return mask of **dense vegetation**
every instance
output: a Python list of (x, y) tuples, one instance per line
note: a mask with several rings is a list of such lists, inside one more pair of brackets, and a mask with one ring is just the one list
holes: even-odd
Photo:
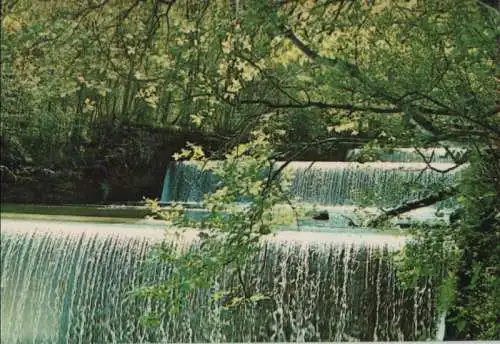
[[(192, 287), (199, 286), (201, 275), (225, 268), (238, 273), (238, 262), (255, 248), (260, 236), (268, 234), (276, 222), (272, 209), (286, 200), (286, 179), (277, 178), (279, 170), (264, 175), (260, 172), (275, 160), (292, 160), (303, 156), (329, 158), (341, 156), (342, 148), (363, 145), (368, 160), (376, 151), (405, 146), (417, 148), (462, 146), (468, 154), (453, 157), (457, 166), (469, 163), (456, 187), (431, 190), (424, 205), (449, 197), (457, 197), (460, 206), (449, 226), (415, 229), (415, 244), (405, 248), (402, 269), (409, 283), (430, 274), (442, 283), (442, 308), (448, 309), (449, 339), (499, 339), (498, 315), (500, 210), (500, 122), (497, 99), (498, 10), (490, 3), (469, 0), (455, 1), (196, 1), (47, 1), (34, 3), (22, 0), (2, 2), (2, 190), (11, 192), (19, 185), (31, 190), (52, 184), (51, 193), (75, 195), (75, 184), (97, 193), (81, 200), (105, 200), (117, 185), (129, 184), (160, 185), (159, 181), (130, 181), (131, 176), (143, 176), (154, 162), (160, 176), (169, 156), (183, 147), (186, 141), (197, 143), (176, 156), (203, 162), (211, 155), (227, 158), (224, 166), (215, 170), (224, 180), (224, 186), (205, 199), (212, 216), (205, 221), (204, 251), (200, 255), (180, 258), (178, 265)], [(242, 195), (251, 201), (249, 208), (234, 208), (231, 202)], [(446, 261), (447, 271), (433, 268), (429, 257)], [(46, 201), (47, 190), (43, 189), (27, 200)], [(242, 303), (259, 298), (244, 291), (237, 299)], [(393, 210), (373, 220), (373, 225), (382, 226)], [(123, 197), (136, 197), (142, 189), (124, 193)], [(160, 289), (148, 290), (161, 297)], [(61, 177), (68, 185), (53, 181)]]

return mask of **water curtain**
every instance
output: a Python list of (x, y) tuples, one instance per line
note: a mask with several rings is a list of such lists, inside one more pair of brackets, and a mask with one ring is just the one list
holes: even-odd
[[(382, 206), (395, 205), (402, 201), (415, 199), (424, 196), (438, 185), (451, 184), (454, 179), (454, 173), (443, 174), (426, 168), (425, 163), (380, 162), (371, 163), (339, 162), (292, 162), (286, 168), (292, 172), (293, 180), (291, 188), (291, 195), (306, 203), (312, 203), (324, 205), (345, 205), (368, 204)], [(214, 191), (219, 181), (210, 171), (202, 169), (192, 163), (191, 162), (173, 163), (167, 169), (161, 201), (166, 202), (172, 201), (181, 202), (201, 202), (205, 193)], [(454, 165), (449, 163), (434, 163), (433, 168), (444, 170)]]
[[(397, 245), (375, 238), (364, 240), (356, 236), (348, 237), (319, 233), (316, 239), (311, 233), (302, 237), (282, 235), (263, 244), (260, 255), (250, 258), (243, 270), (244, 281), (258, 292), (268, 295), (271, 299), (228, 310), (223, 299), (210, 299), (210, 290), (200, 290), (185, 298), (179, 312), (169, 313), (170, 299), (160, 302), (131, 296), (130, 292), (139, 286), (159, 282), (169, 277), (169, 267), (154, 260), (150, 250), (162, 236), (161, 230), (152, 235), (126, 229), (108, 229), (94, 226), (87, 231), (82, 223), (79, 230), (70, 227), (57, 231), (51, 223), (18, 230), (16, 221), (3, 228), (1, 236), (1, 341), (8, 343), (158, 342), (321, 341), (372, 340), (414, 340), (432, 337), (435, 330), (434, 291), (431, 281), (426, 281), (416, 289), (402, 290), (397, 284), (395, 271), (390, 258)], [(164, 311), (160, 326), (148, 327), (140, 321), (140, 316), (147, 311)], [(222, 273), (213, 277), (213, 285), (230, 289), (240, 282)], [(192, 245), (189, 240), (177, 241), (171, 240), (172, 250)], [(181, 291), (171, 290), (172, 301)]]

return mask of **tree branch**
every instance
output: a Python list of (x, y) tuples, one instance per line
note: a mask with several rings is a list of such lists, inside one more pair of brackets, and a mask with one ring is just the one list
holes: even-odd
[(389, 210), (384, 211), (384, 213), (380, 215), (368, 222), (368, 227), (378, 227), (384, 222), (391, 218), (410, 211), (420, 208), (432, 205), (440, 201), (442, 201), (454, 196), (458, 193), (458, 189), (453, 186), (447, 187), (424, 198), (416, 200), (408, 201), (400, 205)]
[[(301, 51), (312, 60), (320, 63), (322, 62), (335, 68), (339, 68), (345, 72), (351, 77), (356, 79), (369, 89), (372, 97), (389, 102), (398, 108), (401, 112), (411, 110), (411, 114), (414, 119), (416, 113), (449, 116), (458, 116), (463, 118), (496, 134), (500, 133), (498, 129), (486, 123), (477, 120), (465, 114), (448, 107), (443, 104), (435, 104), (441, 107), (437, 108), (428, 107), (416, 104), (401, 104), (401, 98), (393, 95), (387, 92), (375, 82), (362, 73), (357, 65), (343, 59), (322, 56), (311, 48), (305, 43), (290, 29), (282, 25), (283, 35), (287, 38)], [(498, 112), (498, 108), (496, 107), (486, 113), (487, 117)]]
[[(318, 53), (310, 48), (296, 36), (294, 32), (290, 29), (285, 29), (284, 36), (287, 38), (298, 48), (308, 57), (313, 60), (320, 58), (322, 58)], [(335, 63), (338, 61), (332, 60), (331, 63)]]
[(260, 104), (265, 105), (271, 108), (307, 108), (314, 107), (322, 109), (339, 109), (353, 111), (380, 113), (393, 114), (402, 112), (402, 110), (398, 108), (394, 107), (389, 107), (359, 106), (351, 104), (333, 104), (321, 102), (314, 101), (310, 101), (303, 103), (294, 103), (296, 104), (288, 103), (274, 103), (270, 101), (266, 100), (240, 100), (239, 103), (244, 104)]
[[(440, 173), (445, 174), (454, 170), (458, 168), (464, 164), (467, 160), (466, 158), (461, 159), (463, 160), (457, 160), (452, 154), (452, 159), (454, 160), (455, 164), (455, 165), (446, 169), (442, 170), (435, 167), (431, 165), (434, 155), (434, 150), (432, 153), (430, 158), (429, 159), (422, 153), (418, 147), (414, 147), (415, 150), (425, 163), (427, 167), (428, 168), (433, 171)], [(449, 152), (449, 150), (446, 151)]]
[(75, 20), (82, 16), (86, 16), (87, 15), (94, 10), (100, 9), (104, 7), (109, 1), (110, 0), (103, 0), (101, 3), (93, 4), (94, 5), (90, 4), (90, 5), (83, 8), (79, 11), (75, 13), (72, 15), (72, 19)]

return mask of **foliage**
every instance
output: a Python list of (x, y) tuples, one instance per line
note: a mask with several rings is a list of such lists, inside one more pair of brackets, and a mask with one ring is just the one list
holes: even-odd
[(498, 242), (500, 235), (500, 183), (498, 151), (484, 151), (472, 157), (472, 165), (464, 174), (459, 197), (462, 207), (462, 212), (453, 227), (455, 241), (462, 250), (460, 263), (457, 269), (457, 284), (456, 288), (457, 300), (451, 307), (451, 318), (457, 338), (470, 339), (474, 338), (487, 339), (500, 339), (500, 327), (497, 320), (500, 313), (500, 307), (498, 302), (500, 277), (498, 269), (500, 265), (500, 249)]
[[(289, 183), (285, 174), (278, 176), (268, 135), (260, 131), (254, 131), (251, 142), (237, 146), (225, 155), (225, 159), (219, 164), (209, 163), (201, 147), (190, 144), (176, 158), (189, 158), (200, 167), (211, 171), (223, 181), (214, 192), (206, 194), (204, 198), (203, 207), (209, 211), (208, 215), (199, 220), (190, 219), (182, 205), (175, 205), (166, 212), (159, 208), (157, 203), (152, 202), (151, 207), (177, 227), (186, 229), (199, 228), (199, 241), (197, 247), (186, 252), (172, 252), (169, 248), (160, 250), (160, 254), (172, 267), (172, 275), (165, 283), (143, 289), (141, 294), (160, 297), (175, 285), (182, 284), (187, 294), (199, 288), (211, 289), (214, 299), (224, 298), (227, 307), (239, 306), (249, 302), (253, 303), (268, 299), (265, 295), (254, 292), (252, 281), (245, 280), (242, 271), (244, 263), (261, 248), (262, 238), (272, 233), (275, 226), (283, 223), (283, 217), (277, 216), (276, 207), (288, 200), (287, 189)], [(221, 287), (216, 287), (214, 276), (236, 276), (240, 283), (239, 290), (225, 290)], [(241, 203), (242, 199), (249, 203)]]
[[(496, 16), (485, 11), (473, 1), (462, 1), (461, 7), (452, 1), (423, 4), (418, 1), (389, 3), (313, 1), (283, 3), (254, 0), (236, 8), (221, 2), (166, 3), (156, 0), (151, 2), (135, 1), (103, 1), (89, 5), (74, 1), (58, 3), (55, 11), (50, 5), (19, 1), (3, 6), (8, 9), (2, 20), (2, 50), (10, 53), (2, 55), (2, 99), (3, 135), (17, 138), (38, 161), (52, 161), (80, 153), (73, 148), (89, 141), (97, 123), (146, 123), (152, 126), (175, 125), (190, 129), (198, 128), (243, 142), (263, 117), (272, 118), (273, 142), (284, 142), (292, 150), (308, 145), (320, 146), (334, 142), (363, 144), (369, 138), (378, 140), (378, 145), (389, 148), (399, 145), (436, 145), (442, 140), (467, 141), (471, 138), (481, 142), (489, 141), (498, 119), (495, 115), (495, 52)], [(326, 22), (322, 19), (330, 16), (336, 20)], [(333, 141), (321, 140), (332, 137), (340, 138)]]
[(498, 286), (500, 282), (497, 268), (500, 263), (500, 254), (498, 244), (498, 238), (500, 234), (500, 208), (498, 188), (498, 160), (492, 160), (496, 153), (483, 153), (479, 156), (473, 156), (470, 167), (461, 172), (460, 192), (458, 198), (460, 205), (457, 212), (453, 214), (451, 224), (433, 225), (423, 225), (411, 228), (412, 239), (396, 257), (401, 282), (408, 287), (414, 286), (422, 278), (430, 278), (439, 285), (438, 306), (442, 312), (448, 312), (448, 325), (449, 337), (457, 339), (486, 339), (499, 338), (500, 330), (496, 319), (499, 313), (498, 298)]
[(456, 245), (453, 233), (453, 229), (445, 224), (437, 225), (430, 225), (422, 224), (408, 229), (412, 239), (396, 254), (395, 259), (398, 269), (398, 275), (400, 282), (404, 288), (414, 288), (421, 280), (431, 279), (440, 286), (438, 297), (438, 309), (442, 312), (448, 310), (455, 300), (454, 296), (456, 287), (456, 273), (459, 262), (460, 250)]

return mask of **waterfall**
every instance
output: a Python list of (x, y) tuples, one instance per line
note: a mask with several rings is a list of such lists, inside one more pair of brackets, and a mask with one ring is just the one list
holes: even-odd
[[(243, 280), (255, 291), (269, 295), (270, 299), (241, 308), (225, 309), (220, 301), (210, 300), (207, 290), (199, 290), (185, 300), (179, 312), (169, 312), (169, 298), (161, 302), (133, 297), (130, 293), (134, 288), (168, 279), (169, 267), (156, 261), (151, 249), (163, 236), (163, 229), (151, 226), (8, 220), (2, 219), (1, 248), (1, 341), (7, 343), (158, 342), (208, 342), (285, 341), (414, 340), (433, 337), (435, 330), (434, 291), (429, 281), (412, 290), (402, 290), (398, 285), (394, 268), (390, 259), (393, 251), (402, 245), (402, 239), (376, 234), (280, 233), (264, 242), (260, 254), (250, 258), (243, 270)], [(166, 311), (158, 327), (148, 327), (140, 321), (140, 315), (149, 310)], [(196, 234), (188, 232), (183, 239), (167, 236), (172, 248), (189, 246)], [(240, 283), (221, 272), (212, 282), (229, 288)], [(171, 296), (179, 291), (170, 289)]]
[[(286, 168), (292, 172), (293, 179), (291, 187), (291, 196), (298, 197), (302, 202), (326, 205), (353, 205), (360, 204), (369, 199), (379, 206), (392, 206), (400, 202), (424, 196), (429, 190), (416, 190), (414, 185), (422, 185), (433, 191), (433, 186), (453, 183), (454, 177), (453, 172), (444, 174), (428, 169), (424, 163), (378, 162), (372, 163), (338, 162), (297, 162), (290, 163)], [(203, 194), (213, 190), (218, 181), (211, 172), (200, 169), (192, 163), (174, 163), (167, 170), (167, 175), (163, 190), (162, 201), (199, 202), (203, 201)], [(431, 165), (436, 169), (445, 170), (454, 165), (450, 163), (435, 163)]]
[(161, 201), (166, 203), (170, 201), (181, 202), (201, 202), (205, 193), (213, 191), (218, 181), (216, 177), (210, 172), (204, 171), (194, 164), (188, 162), (182, 163), (171, 162), (167, 169), (166, 175), (163, 187)]
[[(363, 203), (366, 198), (374, 197), (377, 205), (385, 206), (412, 199), (422, 197), (426, 192), (412, 191), (411, 186), (414, 182), (424, 185), (447, 184), (452, 181), (451, 175), (443, 175), (434, 171), (425, 170), (425, 164), (419, 163), (395, 163), (383, 162), (362, 164), (349, 162), (294, 162), (289, 165), (294, 177), (291, 189), (292, 195), (299, 198), (305, 202), (326, 205), (350, 205)], [(450, 166), (447, 164), (435, 164), (437, 168), (445, 169)]]

